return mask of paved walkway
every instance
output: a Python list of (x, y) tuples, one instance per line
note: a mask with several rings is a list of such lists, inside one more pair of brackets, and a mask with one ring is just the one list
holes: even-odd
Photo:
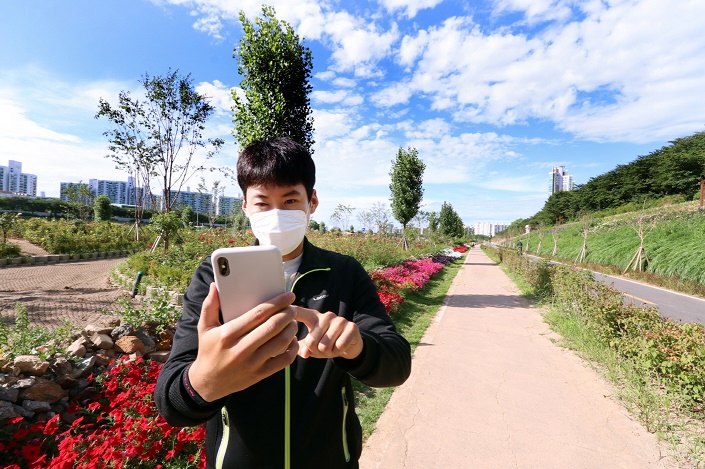
[(572, 352), (554, 344), (551, 339), (553, 335), (537, 310), (521, 297), (513, 283), (480, 249), (472, 249), (452, 285), (447, 302), (415, 351), (411, 376), (405, 384), (397, 388), (363, 451), (360, 468), (404, 469), (531, 468), (670, 468), (678, 466), (665, 456), (666, 450), (612, 398), (613, 389)]
[(35, 325), (41, 325), (51, 329), (62, 324), (66, 320), (75, 325), (80, 326), (103, 319), (107, 316), (99, 311), (104, 310), (117, 310), (115, 300), (127, 293), (110, 283), (109, 276), (113, 268), (125, 259), (117, 258), (36, 266), (0, 267), (0, 314), (7, 317), (14, 317), (15, 302), (21, 302), (27, 306), (31, 323)]

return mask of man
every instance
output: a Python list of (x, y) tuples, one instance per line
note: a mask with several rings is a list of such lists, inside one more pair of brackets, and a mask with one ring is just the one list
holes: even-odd
[(244, 197), (243, 206), (259, 244), (275, 244), (281, 251), (288, 291), (223, 325), (219, 319), (219, 299), (210, 258), (203, 260), (185, 293), (183, 313), (177, 327), (172, 352), (161, 372), (154, 395), (159, 411), (171, 425), (190, 426), (207, 422), (206, 454), (208, 468), (260, 468), (264, 467), (357, 468), (362, 448), (361, 428), (355, 410), (351, 377), (373, 387), (397, 386), (407, 380), (411, 370), (410, 344), (397, 333), (367, 273), (355, 259), (315, 247), (304, 237), (310, 216), (319, 205), (315, 185), (315, 164), (306, 148), (285, 137), (247, 145), (237, 161), (237, 176)]

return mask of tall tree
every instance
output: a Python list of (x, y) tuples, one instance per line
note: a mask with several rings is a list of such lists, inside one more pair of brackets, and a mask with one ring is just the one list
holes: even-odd
[(444, 202), (439, 215), (439, 228), (442, 235), (452, 237), (462, 237), (464, 234), (464, 226), (462, 220), (450, 203)]
[(391, 178), (390, 188), (391, 194), (391, 207), (394, 218), (402, 224), (402, 242), (404, 249), (408, 251), (408, 243), (406, 239), (406, 226), (418, 213), (423, 195), (423, 176), (425, 165), (418, 156), (418, 151), (414, 148), (410, 147), (406, 150), (399, 148), (396, 158), (392, 163), (390, 174)]
[(82, 183), (80, 180), (79, 183), (70, 183), (61, 190), (61, 195), (66, 197), (68, 204), (67, 209), (80, 219), (85, 220), (89, 218), (95, 196), (95, 192), (89, 184)]
[(288, 136), (312, 151), (313, 139), (313, 120), (309, 97), (312, 87), (309, 83), (312, 69), (312, 53), (302, 42), (289, 23), (276, 19), (274, 8), (263, 6), (262, 15), (251, 23), (241, 11), (239, 16), (244, 33), (233, 55), (238, 60), (238, 72), (243, 78), (240, 84), (244, 98), (233, 91), (235, 128), (233, 133), (242, 148), (252, 141), (282, 136)]
[[(146, 92), (146, 101), (134, 100), (128, 92), (120, 91), (116, 108), (101, 98), (96, 118), (105, 117), (115, 126), (103, 134), (109, 139), (109, 149), (114, 153), (107, 155), (116, 162), (119, 168), (133, 172), (137, 169), (147, 170), (151, 177), (157, 177), (161, 184), (161, 206), (166, 212), (170, 212), (185, 182), (196, 172), (203, 169), (203, 165), (193, 165), (195, 154), (205, 149), (204, 159), (212, 157), (224, 143), (222, 139), (206, 139), (203, 135), (206, 122), (215, 110), (206, 97), (195, 91), (190, 75), (180, 76), (178, 72), (169, 70), (164, 76), (150, 76), (146, 73), (140, 81)], [(168, 233), (164, 233), (164, 247), (168, 250)]]
[(112, 208), (110, 199), (105, 195), (100, 195), (93, 201), (94, 219), (96, 221), (109, 221), (112, 216)]

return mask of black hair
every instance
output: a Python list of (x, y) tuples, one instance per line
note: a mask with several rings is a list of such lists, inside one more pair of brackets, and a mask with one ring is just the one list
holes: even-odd
[(315, 165), (310, 153), (306, 147), (294, 141), (288, 137), (280, 137), (269, 140), (263, 141), (255, 141), (247, 145), (240, 154), (237, 163), (237, 181), (245, 197), (247, 188), (254, 185), (269, 186), (292, 186), (300, 183), (304, 185), (309, 201), (312, 197), (315, 180)]

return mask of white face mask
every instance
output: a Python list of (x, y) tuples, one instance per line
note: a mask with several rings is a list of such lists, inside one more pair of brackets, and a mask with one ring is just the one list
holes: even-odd
[(257, 212), (249, 216), (251, 226), (254, 234), (261, 245), (273, 245), (279, 248), (283, 256), (288, 254), (295, 250), (302, 241), (305, 235), (308, 223), (308, 214), (300, 210), (289, 210), (273, 209), (267, 211)]

